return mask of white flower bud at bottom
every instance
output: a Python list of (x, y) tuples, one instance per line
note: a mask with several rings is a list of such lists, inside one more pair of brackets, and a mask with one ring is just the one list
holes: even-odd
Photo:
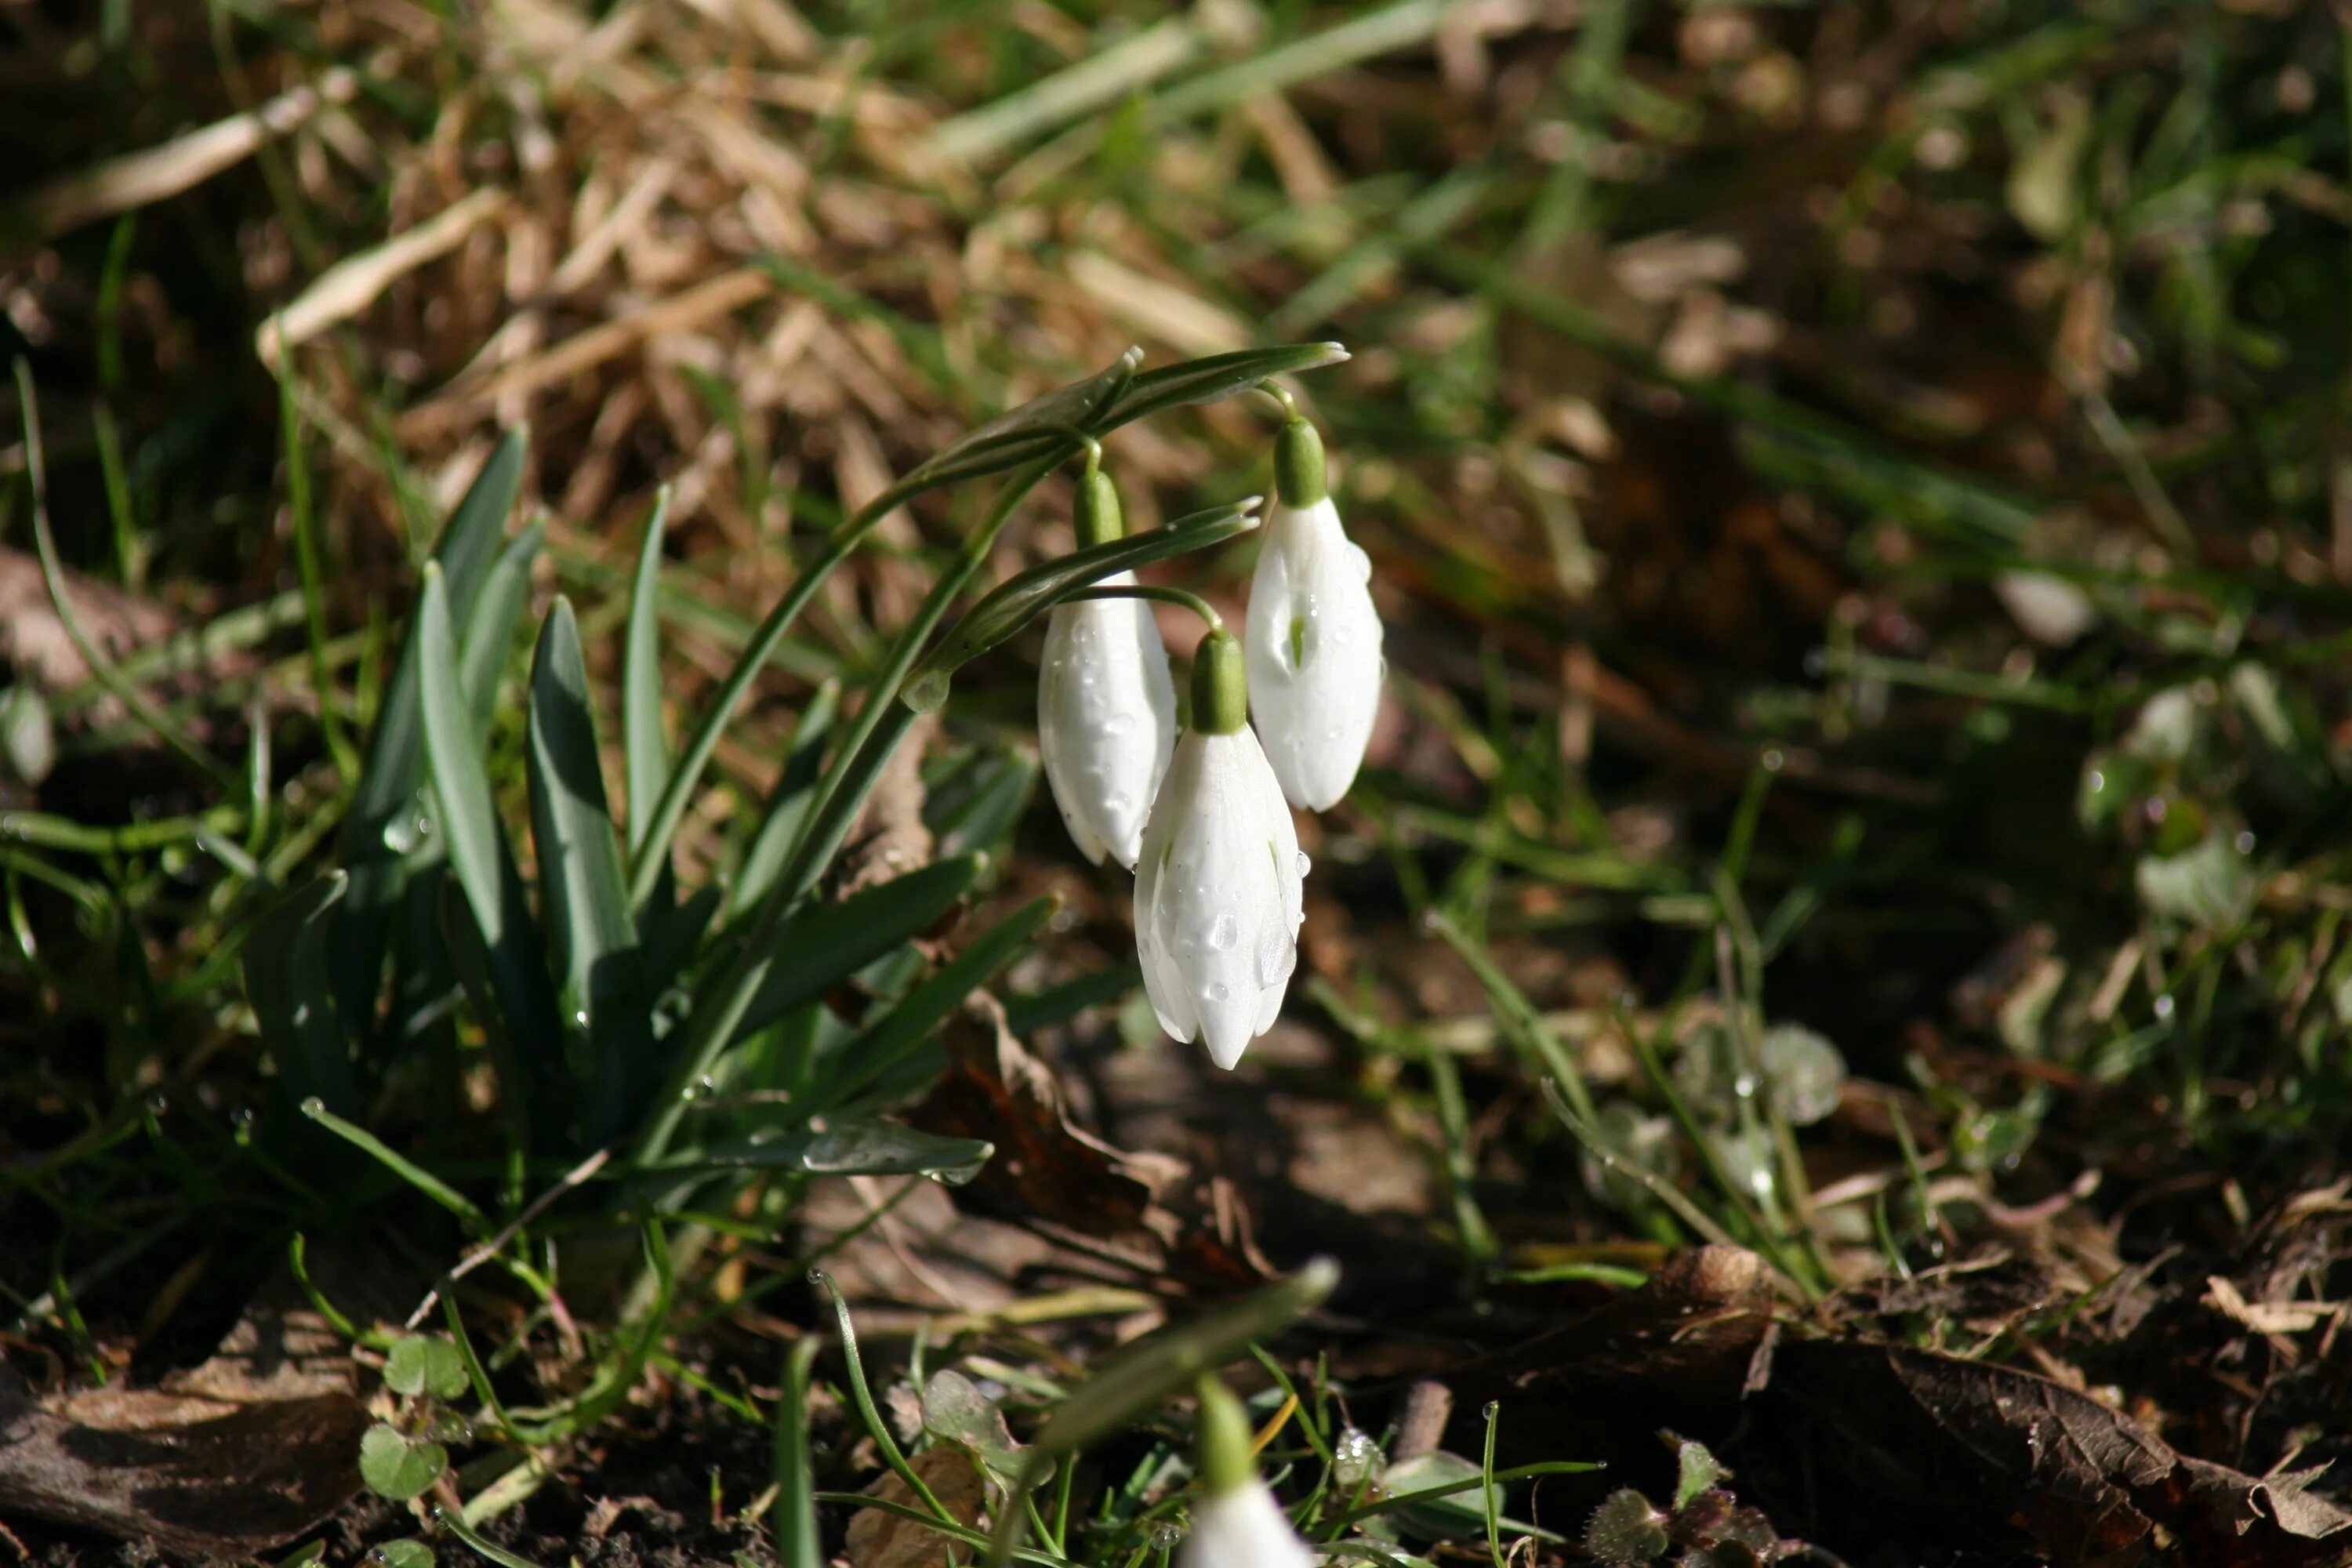
[(1336, 804), (1350, 788), (1371, 737), (1383, 678), (1382, 627), (1369, 589), (1370, 561), (1345, 534), (1336, 508), (1327, 496), (1306, 507), (1280, 506), (1274, 511), (1253, 581), (1246, 622), (1247, 667), (1253, 718), (1271, 763), (1291, 805), (1320, 811)]
[(1220, 1068), (1235, 1067), (1250, 1041), (1272, 1027), (1295, 967), (1306, 865), (1285, 798), (1255, 736), (1245, 727), (1225, 733), (1189, 732), (1179, 742), (1145, 830), (1137, 872), (1135, 920), (1145, 985), (1163, 1029), (1175, 1039), (1202, 1042)]
[[(1171, 752), (1177, 730), (1175, 696), (1165, 648), (1147, 602), (1121, 598), (1060, 605), (1050, 612), (1039, 683), (1038, 715), (1040, 751), (1050, 787), (1073, 840), (1097, 865), (1109, 854), (1126, 868), (1136, 865), (1143, 826)], [(1104, 586), (1132, 586), (1133, 574), (1121, 573), (1105, 580)]]
[(1254, 1480), (1242, 1488), (1201, 1500), (1193, 1509), (1192, 1528), (1178, 1554), (1179, 1568), (1314, 1568), (1318, 1557), (1296, 1532), (1272, 1493), (1262, 1481)]

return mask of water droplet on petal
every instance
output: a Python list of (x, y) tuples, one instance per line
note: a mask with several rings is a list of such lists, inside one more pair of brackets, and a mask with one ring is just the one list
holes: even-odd
[(1137, 726), (1137, 721), (1131, 713), (1120, 712), (1112, 715), (1105, 720), (1100, 727), (1106, 736), (1119, 737), (1132, 733)]
[(1228, 1000), (1231, 994), (1230, 987), (1223, 982), (1213, 982), (1202, 988), (1202, 995), (1204, 1000), (1213, 1004), (1221, 1004)]
[(1238, 925), (1235, 918), (1230, 911), (1218, 916), (1210, 931), (1208, 941), (1210, 946), (1218, 952), (1231, 951), (1238, 942)]
[(1310, 873), (1312, 863), (1308, 855), (1302, 850), (1295, 854), (1295, 863), (1296, 872), (1302, 879)]

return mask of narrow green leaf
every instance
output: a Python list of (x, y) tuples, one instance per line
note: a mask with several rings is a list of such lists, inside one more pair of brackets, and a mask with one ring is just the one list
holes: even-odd
[(944, 855), (975, 852), (993, 854), (1006, 843), (1022, 819), (1034, 795), (1042, 770), (1034, 753), (1024, 750), (983, 751), (970, 752), (940, 779), (928, 779), (923, 819), (934, 834), (935, 853)]
[(817, 1090), (808, 1116), (825, 1115), (887, 1075), (914, 1052), (965, 1000), (1024, 948), (1063, 906), (1057, 895), (1032, 900), (993, 925), (904, 996), (893, 1009), (839, 1051), (832, 1076)]
[(1108, 367), (1091, 377), (1056, 388), (978, 426), (918, 467), (906, 482), (925, 489), (1004, 471), (1040, 458), (1062, 446), (1076, 447), (1077, 432), (1094, 427), (1099, 416), (1125, 393), (1134, 380), (1143, 351), (1131, 347)]
[(501, 1085), (502, 1097), (515, 1097), (539, 1122), (561, 1125), (562, 1110), (555, 1097), (562, 1080), (554, 1069), (561, 1037), (554, 991), (549, 978), (541, 942), (496, 808), (471, 712), (460, 689), (446, 587), (437, 565), (428, 564), (419, 611), (417, 645), (421, 655), (419, 694), (426, 768), (451, 868), (486, 949), (489, 977), (523, 1082)]
[(491, 721), (499, 683), (513, 648), (515, 629), (530, 595), (531, 569), (545, 539), (545, 522), (534, 521), (516, 535), (500, 552), (489, 569), (471, 616), (460, 627), (460, 683), (480, 733)]
[(436, 1521), (476, 1553), (502, 1568), (541, 1568), (539, 1564), (491, 1542), (466, 1521), (458, 1510), (437, 1508), (433, 1511)]
[(289, 1093), (298, 1100), (314, 1097), (339, 1114), (356, 1114), (360, 1095), (326, 970), (328, 936), (349, 885), (348, 874), (338, 870), (310, 882), (278, 902), (256, 924), (242, 951), (244, 977), (261, 1036)]
[(640, 920), (640, 972), (644, 977), (648, 998), (656, 997), (688, 965), (722, 902), (727, 889), (715, 880), (704, 886), (682, 902), (665, 910), (650, 906)]
[(825, 745), (839, 703), (841, 686), (830, 680), (817, 689), (793, 732), (791, 751), (762, 809), (761, 816), (735, 879), (732, 907), (739, 911), (755, 909), (774, 884), (814, 800), (814, 787), (820, 776)]
[(809, 1399), (813, 1363), (823, 1344), (819, 1337), (807, 1334), (788, 1348), (785, 1358), (782, 1395), (775, 1421), (774, 1460), (775, 1500), (772, 1513), (772, 1526), (780, 1568), (824, 1568), (817, 1531), (811, 1456)]
[(1241, 395), (1271, 377), (1301, 373), (1344, 362), (1349, 357), (1346, 349), (1337, 342), (1318, 342), (1246, 350), (1184, 362), (1136, 375), (1087, 427), (1097, 436), (1181, 405), (1208, 404)]
[(478, 1231), (487, 1228), (483, 1215), (474, 1203), (424, 1168), (391, 1148), (373, 1133), (328, 1111), (315, 1098), (302, 1102), (301, 1113), (378, 1162), (389, 1172)]
[(422, 657), (419, 690), (427, 771), (439, 805), (439, 824), (449, 859), (488, 946), (495, 951), (504, 933), (504, 905), (499, 879), (499, 826), (468, 703), (459, 684), (457, 654), (445, 577), (436, 563), (427, 563), (419, 610), (417, 644)]
[(920, 710), (933, 710), (945, 701), (948, 681), (956, 668), (1013, 636), (1060, 600), (1116, 573), (1216, 544), (1255, 528), (1260, 521), (1252, 514), (1257, 497), (1182, 518), (1161, 527), (1075, 552), (1018, 574), (982, 598), (920, 663), (906, 683), (902, 699)]
[(993, 1145), (983, 1141), (939, 1136), (882, 1121), (868, 1121), (814, 1131), (803, 1130), (769, 1138), (735, 1141), (707, 1147), (689, 1159), (655, 1167), (649, 1173), (667, 1180), (681, 1173), (722, 1169), (754, 1169), (817, 1175), (929, 1175), (955, 1185), (969, 1181), (993, 1153)]
[[(387, 841), (387, 828), (414, 810), (414, 797), (423, 775), (417, 691), (419, 651), (413, 628), (382, 697), (362, 773), (339, 837), (340, 861), (352, 874), (352, 887), (336, 921), (336, 936), (328, 954), (340, 1015), (355, 1030), (365, 1030), (373, 1019), (394, 908), (405, 880), (403, 847)], [(449, 520), (433, 555), (445, 575), (453, 626), (468, 623), (520, 485), (529, 433), (519, 428), (503, 438)]]
[(762, 1029), (802, 1005), (817, 998), (870, 962), (933, 924), (969, 891), (986, 860), (974, 854), (940, 861), (850, 896), (837, 904), (807, 908), (789, 917), (773, 942), (774, 958), (732, 1038), (740, 1039)]
[(629, 822), (629, 848), (634, 855), (643, 844), (668, 773), (668, 753), (663, 721), (660, 653), (659, 586), (670, 491), (664, 486), (647, 522), (634, 580), (625, 636), (623, 678), (623, 718)]
[(566, 1027), (585, 1039), (580, 1074), (584, 1135), (593, 1144), (612, 1137), (650, 1089), (651, 1021), (619, 843), (604, 792), (587, 678), (573, 613), (568, 600), (559, 597), (542, 626), (531, 675), (528, 772), (543, 919), (549, 929), (561, 993), (558, 1005)]

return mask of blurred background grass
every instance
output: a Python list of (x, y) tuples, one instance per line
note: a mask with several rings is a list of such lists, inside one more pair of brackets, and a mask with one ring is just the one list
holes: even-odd
[[(1537, 1270), (1610, 1238), (1692, 1239), (1706, 1223), (1766, 1249), (1807, 1290), (2006, 1245), (2086, 1289), (2183, 1231), (2225, 1234), (2281, 1185), (2340, 1161), (2352, 1119), (2352, 943), (2344, 940), (2352, 603), (2351, 21), (2326, 4), (1668, 3), (785, 4), (785, 0), (11, 4), (0, 5), (0, 347), (40, 388), (50, 510), (105, 675), (46, 606), (16, 391), (0, 389), (0, 793), (2, 1137), (46, 1177), (163, 1100), (211, 1128), (256, 1100), (258, 1067), (234, 966), (253, 914), (330, 836), (424, 552), (503, 427), (530, 426), (526, 497), (551, 522), (541, 594), (571, 592), (601, 677), (655, 488), (674, 487), (663, 594), (678, 710), (693, 712), (817, 535), (967, 426), (1142, 343), (1155, 359), (1334, 337), (1355, 358), (1303, 384), (1389, 621), (1390, 706), (1352, 805), (1311, 826), (1307, 965), (1253, 1079), (1368, 1107), (1427, 1175), (1402, 1205), (1471, 1262)], [(719, 753), (726, 784), (679, 836), (689, 868), (725, 865), (728, 821), (772, 787), (811, 690), (869, 671), (967, 514), (927, 499), (825, 590)], [(1070, 910), (1007, 997), (1105, 1121), (1119, 1121), (1119, 1064), (1166, 1047), (1117, 985), (1131, 951), (1121, 888), (1087, 874), (1037, 802), (1008, 827), (1004, 894), (1060, 890)], [(1265, 487), (1266, 416), (1236, 402), (1120, 435), (1109, 455), (1139, 526)], [(0, 1266), (16, 1309), (140, 1226), (190, 1224), (214, 1195), (124, 1165), (64, 1199), (0, 1194), (29, 1252)], [(1031, 645), (967, 671), (936, 758), (1029, 749)], [(1591, 1083), (1591, 1129), (1653, 1180), (1589, 1172), (1533, 1089), (1563, 1048)], [(1050, 484), (995, 570), (1067, 548), (1066, 492)], [(1734, 1091), (1756, 1042), (1814, 1093), (1765, 1104)], [(1295, 1124), (1267, 1158), (1345, 1195)], [(1249, 546), (1208, 569), (1230, 613)], [(303, 460), (285, 462), (279, 373)]]

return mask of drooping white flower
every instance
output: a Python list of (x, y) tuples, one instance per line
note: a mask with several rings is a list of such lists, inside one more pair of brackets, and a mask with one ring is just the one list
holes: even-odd
[(1382, 627), (1370, 593), (1370, 560), (1347, 535), (1326, 487), (1321, 443), (1312, 426), (1295, 419), (1281, 433), (1276, 466), (1279, 503), (1272, 514), (1253, 582), (1246, 623), (1250, 695), (1256, 730), (1286, 797), (1295, 805), (1321, 811), (1337, 803), (1351, 786), (1371, 736), (1385, 668), (1381, 656)]
[(1296, 963), (1306, 864), (1280, 785), (1248, 723), (1243, 654), (1237, 642), (1221, 628), (1204, 637), (1195, 659), (1192, 726), (1179, 742), (1145, 828), (1137, 872), (1135, 921), (1145, 985), (1162, 1027), (1175, 1039), (1203, 1042), (1220, 1068), (1234, 1068), (1249, 1043), (1275, 1022)]
[[(1060, 605), (1049, 614), (1038, 692), (1039, 742), (1047, 781), (1071, 837), (1091, 861), (1099, 864), (1108, 853), (1125, 868), (1136, 865), (1144, 825), (1174, 746), (1177, 729), (1176, 701), (1166, 651), (1148, 603), (1120, 598)], [(1133, 574), (1125, 572), (1105, 580), (1104, 586), (1132, 585)]]
[(1318, 1558), (1297, 1534), (1255, 1467), (1247, 1418), (1234, 1396), (1213, 1380), (1202, 1384), (1199, 1447), (1202, 1495), (1192, 1509), (1192, 1525), (1178, 1556), (1179, 1568), (1313, 1568)]

